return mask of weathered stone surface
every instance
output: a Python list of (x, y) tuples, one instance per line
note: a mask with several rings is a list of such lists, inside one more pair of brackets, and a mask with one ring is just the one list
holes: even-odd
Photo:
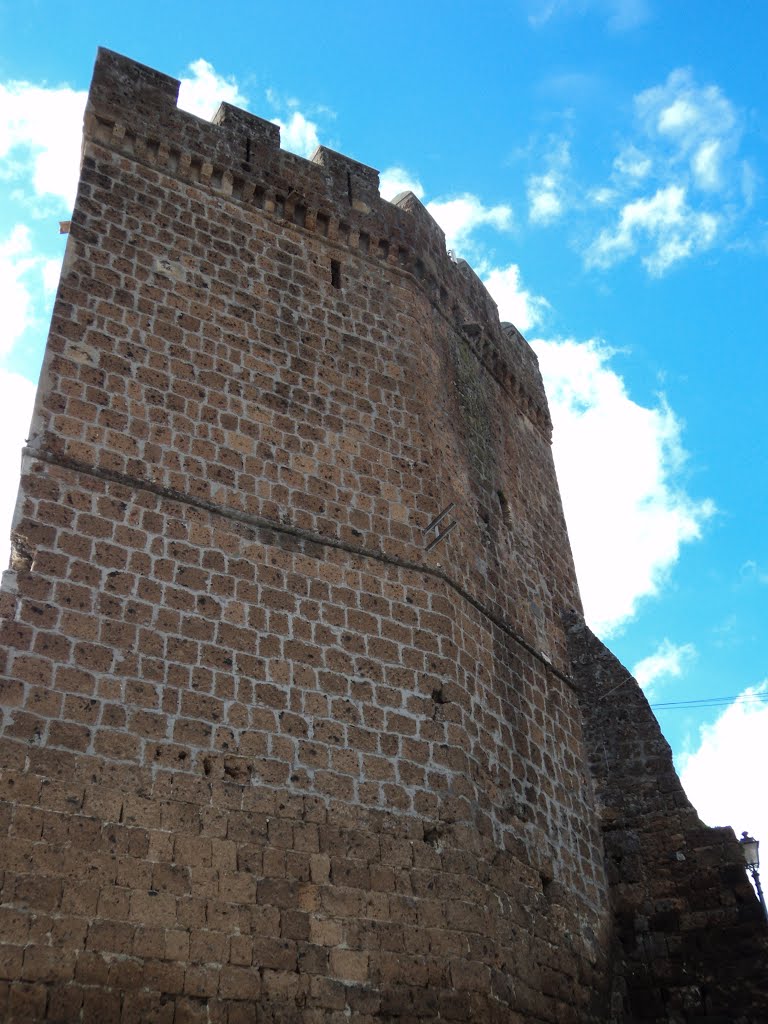
[(768, 1020), (768, 986), (766, 980), (768, 933), (758, 901), (746, 877), (742, 853), (731, 828), (706, 828), (686, 797), (673, 766), (672, 756), (637, 682), (575, 615), (568, 630), (576, 684), (580, 687), (586, 745), (603, 827), (607, 870), (614, 921), (614, 989), (619, 1021), (685, 1021), (697, 1019), (748, 1022)]
[[(512, 325), (500, 325), (494, 304), (471, 268), (446, 254), (443, 234), (414, 196), (380, 200), (377, 171), (322, 148), (310, 162), (279, 150), (277, 127), (225, 104), (211, 124), (176, 109), (178, 82), (108, 51), (100, 51), (86, 115), (82, 173), (22, 477), (11, 566), (2, 591), (2, 810), (6, 827), (0, 911), (0, 1000), (7, 1020), (329, 1021), (434, 1020), (532, 1021), (681, 1020), (719, 1009), (739, 978), (743, 1021), (750, 1018), (748, 964), (761, 939), (732, 838), (703, 828), (685, 803), (647, 707), (633, 717), (634, 737), (593, 710), (588, 692), (602, 680), (601, 656), (575, 633), (576, 682), (562, 616), (581, 608), (550, 452), (550, 421), (535, 356)], [(606, 781), (594, 753), (601, 728), (616, 761), (631, 750), (638, 773)], [(672, 823), (682, 862), (658, 860)], [(691, 982), (684, 972), (706, 962), (707, 982)], [(723, 920), (729, 937), (718, 945), (712, 926)]]

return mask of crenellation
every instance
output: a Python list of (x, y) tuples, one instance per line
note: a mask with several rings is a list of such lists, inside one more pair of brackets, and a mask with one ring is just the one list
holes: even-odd
[[(378, 195), (378, 171), (321, 146), (310, 161), (278, 149), (279, 127), (228, 104), (222, 104), (211, 125), (183, 111), (175, 110), (174, 130), (164, 132), (162, 144), (157, 138), (141, 138), (152, 115), (169, 103), (172, 92), (164, 80), (156, 90), (150, 77), (147, 83), (142, 66), (138, 66), (135, 97), (128, 84), (132, 62), (102, 49), (97, 62), (106, 61), (106, 69), (88, 103), (94, 109), (86, 120), (86, 133), (107, 144), (116, 145), (129, 155), (179, 173), (185, 179), (216, 189), (234, 200), (252, 203), (303, 228), (318, 230), (363, 254), (369, 251), (413, 275), (426, 288), (438, 308), (445, 308), (447, 294), (456, 294), (465, 321), (492, 324), (496, 318), (495, 307), (481, 283), (465, 262), (454, 263), (445, 250), (444, 234), (416, 197), (405, 192), (389, 204)], [(252, 138), (260, 159), (234, 160), (233, 137), (242, 145), (244, 137)], [(119, 69), (117, 95), (107, 87), (112, 64)], [(259, 184), (244, 177), (246, 170), (261, 177)], [(408, 215), (403, 219), (394, 214), (393, 207)], [(505, 363), (502, 355), (489, 364)], [(353, 223), (363, 217), (366, 228)], [(124, 103), (124, 119), (118, 119)]]

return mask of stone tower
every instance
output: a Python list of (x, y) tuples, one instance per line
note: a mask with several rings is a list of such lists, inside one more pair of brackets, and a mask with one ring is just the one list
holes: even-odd
[[(439, 227), (411, 193), (383, 202), (375, 170), (321, 147), (310, 162), (279, 149), (278, 127), (224, 103), (211, 124), (176, 109), (178, 81), (102, 49), (88, 100), (81, 178), (22, 475), (3, 601), (2, 760), (6, 839), (0, 929), (6, 1020), (165, 1022), (470, 1020), (516, 1022), (683, 1021), (729, 1008), (741, 1022), (765, 1020), (742, 964), (755, 962), (766, 939), (731, 830), (705, 830), (681, 791), (666, 746), (638, 689), (585, 628), (550, 451), (550, 420), (535, 357), (465, 263), (452, 260)], [(716, 921), (724, 939), (705, 943)]]

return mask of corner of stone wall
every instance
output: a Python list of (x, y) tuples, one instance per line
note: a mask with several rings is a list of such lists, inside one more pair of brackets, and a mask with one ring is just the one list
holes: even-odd
[(621, 1008), (616, 1020), (652, 1022), (685, 1021), (698, 1017), (749, 1024), (768, 1020), (768, 928), (746, 874), (742, 853), (732, 828), (709, 828), (702, 823), (686, 795), (675, 770), (670, 749), (638, 683), (577, 615), (570, 615), (566, 623), (572, 670), (584, 718), (584, 735), (603, 833), (617, 956), (614, 968), (614, 991)]

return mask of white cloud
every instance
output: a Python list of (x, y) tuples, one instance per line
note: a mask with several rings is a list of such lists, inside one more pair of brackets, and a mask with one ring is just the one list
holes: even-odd
[(10, 532), (12, 515), (18, 488), (22, 450), (30, 423), (36, 387), (24, 377), (0, 368), (0, 572), (7, 567), (10, 550)]
[(535, 340), (532, 344), (539, 358), (554, 425), (553, 450), (586, 617), (597, 633), (607, 637), (635, 614), (639, 600), (656, 594), (677, 558), (682, 544), (700, 537), (702, 525), (714, 511), (713, 502), (693, 500), (683, 489), (681, 477), (685, 454), (680, 441), (681, 426), (663, 399), (656, 408), (641, 407), (628, 396), (623, 379), (609, 366), (612, 351), (599, 342), (551, 341)]
[(539, 28), (557, 16), (580, 16), (593, 11), (604, 18), (609, 29), (616, 32), (630, 31), (647, 21), (650, 16), (650, 9), (647, 0), (530, 0), (529, 7), (533, 9), (528, 19), (532, 27)]
[(609, 187), (597, 187), (586, 193), (589, 200), (596, 205), (603, 206), (610, 204), (614, 202), (617, 194), (615, 190)]
[(538, 176), (532, 176), (528, 179), (527, 192), (529, 203), (529, 220), (535, 223), (544, 224), (550, 223), (559, 218), (563, 211), (563, 204), (557, 181), (553, 174), (550, 173)]
[(41, 265), (42, 281), (45, 294), (49, 299), (53, 299), (56, 292), (61, 274), (62, 264), (62, 257), (47, 259), (43, 259)]
[(642, 260), (651, 275), (660, 276), (674, 263), (709, 247), (715, 239), (721, 221), (714, 213), (693, 210), (687, 201), (685, 188), (679, 185), (671, 185), (646, 198), (641, 198), (625, 204), (620, 211), (617, 225), (612, 229), (603, 229), (585, 253), (586, 266), (605, 268), (609, 267), (637, 251), (643, 241), (651, 242), (651, 252)]
[(652, 159), (634, 144), (629, 144), (622, 149), (613, 162), (614, 169), (620, 174), (636, 180), (640, 180), (648, 176), (652, 169)]
[(2, 327), (0, 331), (0, 356), (7, 355), (33, 320), (33, 281), (29, 280), (34, 271), (41, 268), (42, 261), (33, 254), (29, 227), (20, 224), (15, 226), (8, 237), (0, 242), (0, 308), (2, 312)]
[(768, 777), (768, 702), (768, 678), (756, 686), (745, 689), (739, 696), (712, 724), (701, 726), (696, 749), (679, 756), (680, 777), (687, 794), (705, 822), (712, 826), (731, 825), (739, 836), (744, 830), (768, 845), (768, 804), (764, 798), (765, 781)]
[(529, 220), (534, 223), (543, 224), (551, 223), (562, 215), (565, 207), (566, 189), (565, 175), (570, 164), (570, 148), (567, 140), (551, 140), (550, 150), (545, 160), (547, 168), (543, 173), (529, 176), (527, 183), (527, 194), (529, 205)]
[[(748, 207), (754, 193), (754, 175), (750, 166), (736, 157), (742, 134), (741, 115), (717, 85), (699, 85), (688, 68), (673, 70), (663, 83), (640, 92), (634, 99), (635, 118), (633, 138), (624, 142), (614, 160), (609, 190), (594, 186), (589, 194), (595, 204), (616, 211), (613, 225), (603, 227), (584, 251), (586, 266), (606, 268), (637, 253), (650, 274), (660, 276), (676, 263), (702, 252), (723, 237), (741, 209)], [(597, 204), (597, 196), (607, 199)]]
[(688, 168), (692, 184), (705, 191), (713, 192), (724, 188), (730, 181), (724, 170), (725, 161), (738, 147), (741, 135), (740, 120), (733, 105), (716, 85), (698, 86), (690, 69), (681, 68), (671, 72), (665, 83), (644, 91), (635, 97), (635, 109), (641, 127), (651, 144), (657, 146), (671, 168)]
[(433, 200), (427, 204), (427, 208), (446, 234), (447, 247), (458, 252), (473, 250), (470, 235), (480, 227), (489, 226), (499, 230), (509, 229), (512, 224), (512, 211), (509, 206), (502, 204), (487, 208), (477, 196), (466, 193), (451, 199)]
[(281, 127), (281, 146), (285, 149), (304, 157), (308, 158), (312, 156), (319, 145), (318, 127), (316, 123), (308, 119), (300, 111), (296, 110), (291, 115), (287, 123), (276, 117), (273, 122)]
[(519, 266), (514, 263), (506, 267), (490, 269), (482, 272), (481, 276), (491, 295), (498, 305), (500, 320), (512, 322), (519, 331), (524, 334), (533, 327), (539, 324), (549, 307), (547, 300), (534, 294), (523, 287), (521, 280)]
[(720, 187), (721, 179), (721, 165), (722, 143), (717, 139), (706, 141), (699, 146), (692, 158), (692, 167), (695, 179), (701, 188), (715, 190)]
[(678, 678), (682, 675), (696, 655), (696, 648), (690, 643), (676, 645), (666, 638), (652, 654), (638, 661), (632, 670), (632, 674), (642, 688), (650, 694), (655, 689), (655, 685), (658, 681), (669, 677)]
[(240, 90), (233, 76), (227, 77), (218, 74), (212, 64), (201, 57), (187, 66), (192, 75), (181, 76), (178, 103), (179, 108), (196, 115), (206, 120), (212, 120), (221, 102), (226, 102), (239, 107), (247, 107), (247, 100)]
[(382, 171), (380, 175), (380, 195), (387, 200), (392, 200), (400, 193), (410, 191), (420, 199), (424, 197), (425, 191), (420, 181), (403, 168), (396, 166)]
[(0, 179), (30, 181), (37, 197), (53, 197), (66, 209), (71, 209), (74, 202), (78, 176), (83, 116), (87, 93), (64, 86), (56, 87), (40, 86), (21, 81), (0, 82)]

